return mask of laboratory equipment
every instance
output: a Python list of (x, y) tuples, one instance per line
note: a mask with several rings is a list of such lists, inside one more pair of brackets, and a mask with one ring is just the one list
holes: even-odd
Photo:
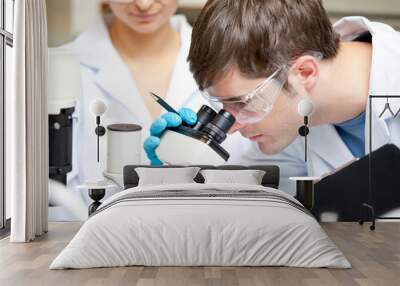
[(107, 157), (106, 155), (107, 165), (106, 170), (103, 171), (103, 176), (111, 180), (122, 188), (123, 184), (122, 174), (124, 166), (130, 164), (139, 164), (141, 161), (141, 135), (142, 127), (138, 125), (134, 124), (121, 123), (108, 125), (106, 130), (101, 124), (101, 117), (107, 112), (107, 106), (101, 99), (96, 99), (91, 102), (89, 107), (90, 111), (96, 118), (96, 125), (95, 132), (97, 136), (97, 162), (100, 162), (100, 154), (99, 138), (107, 134)]
[(140, 125), (132, 124), (113, 124), (108, 126), (107, 127), (107, 167), (103, 175), (112, 180), (120, 186), (123, 187), (123, 168), (127, 165), (137, 165), (141, 163), (142, 135), (142, 128)]
[[(158, 158), (163, 162), (170, 165), (191, 165), (195, 164), (200, 165), (204, 164), (213, 165), (220, 165), (224, 163), (228, 160), (230, 155), (220, 144), (227, 138), (227, 134), (235, 122), (233, 115), (223, 109), (218, 113), (208, 106), (203, 105), (197, 113), (197, 123), (192, 127), (181, 125), (177, 127), (167, 127), (166, 131), (161, 136), (161, 142), (156, 151)], [(163, 100), (156, 95), (152, 94), (153, 99), (166, 109), (179, 114)]]
[(73, 131), (73, 118), (72, 116), (75, 111), (76, 101), (81, 95), (80, 61), (77, 55), (69, 51), (60, 49), (49, 49), (49, 56), (48, 104), (49, 126), (49, 177), (61, 183), (66, 184), (67, 173), (71, 172), (72, 168), (72, 153)]
[(220, 144), (226, 139), (228, 130), (233, 126), (235, 121), (234, 117), (228, 112), (221, 110), (218, 114), (207, 106), (203, 106), (198, 113), (199, 122), (193, 127), (181, 126), (174, 128), (168, 128), (161, 137), (161, 142), (156, 151), (157, 156), (161, 161), (171, 165), (201, 165), (205, 164), (212, 165), (220, 165), (224, 163), (228, 160), (230, 155)]

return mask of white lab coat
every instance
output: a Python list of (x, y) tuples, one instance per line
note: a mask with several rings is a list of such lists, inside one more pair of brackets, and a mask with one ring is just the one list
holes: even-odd
[[(74, 117), (73, 170), (68, 175), (67, 181), (69, 189), (75, 189), (77, 185), (82, 184), (87, 181), (104, 180), (103, 173), (106, 169), (107, 136), (100, 137), (100, 163), (97, 163), (96, 138), (94, 131), (96, 127), (94, 116), (89, 112), (90, 102), (95, 99), (101, 99), (109, 106), (106, 114), (101, 119), (101, 124), (105, 127), (110, 124), (121, 123), (129, 123), (138, 124), (143, 127), (142, 142), (149, 135), (148, 131), (153, 119), (136, 87), (131, 74), (112, 44), (104, 19), (101, 17), (97, 22), (71, 43), (63, 47), (71, 50), (79, 55), (81, 63), (82, 85), (82, 96), (79, 100)], [(189, 65), (186, 60), (189, 52), (191, 37), (191, 27), (184, 16), (172, 16), (172, 25), (181, 35), (181, 47), (166, 96), (166, 100), (175, 110), (185, 106), (198, 110), (205, 101), (197, 94), (198, 88), (189, 69)], [(224, 145), (235, 159), (242, 151), (248, 144), (246, 140), (237, 135), (230, 138)], [(87, 205), (92, 202), (87, 195), (87, 191), (82, 191), (81, 193)], [(147, 164), (149, 163), (143, 150), (142, 163)], [(107, 193), (108, 196), (122, 189), (117, 188)]]
[[(280, 165), (281, 171), (281, 188), (294, 195), (294, 184), (287, 179), (292, 176), (322, 176), (355, 159), (352, 154), (339, 135), (333, 125), (321, 125), (311, 129), (309, 137), (309, 159), (306, 165), (304, 161), (304, 139), (298, 138), (281, 153), (275, 156), (263, 156), (257, 147), (247, 155), (250, 160), (257, 160), (264, 163), (268, 162)], [(363, 17), (346, 17), (334, 25), (335, 31), (339, 33), (343, 41), (350, 41), (367, 31), (371, 32), (373, 49), (370, 83), (370, 95), (400, 95), (400, 33), (385, 24), (372, 22)], [(393, 143), (400, 147), (400, 116), (394, 120), (388, 112), (381, 119), (379, 116), (383, 110), (386, 102), (386, 98), (374, 100), (372, 106), (372, 149), (375, 150), (388, 143)], [(365, 149), (369, 154), (369, 103), (366, 110)], [(391, 106), (395, 112), (400, 108), (400, 99), (390, 99)]]
[[(94, 131), (96, 127), (95, 117), (89, 111), (89, 105), (94, 99), (99, 99), (105, 102), (108, 108), (106, 113), (101, 119), (101, 124), (105, 127), (110, 124), (121, 123), (139, 124), (143, 127), (142, 136), (143, 141), (148, 135), (149, 126), (154, 120), (148, 110), (127, 66), (123, 61), (114, 47), (111, 40), (103, 17), (99, 17), (98, 21), (80, 35), (72, 43), (63, 47), (70, 49), (80, 57), (82, 85), (82, 95), (78, 102), (74, 118), (73, 169), (68, 175), (68, 187), (74, 187), (87, 181), (104, 180), (103, 173), (106, 169), (107, 136), (100, 137), (100, 162), (97, 164), (96, 137)], [(197, 86), (190, 72), (186, 60), (190, 46), (191, 28), (184, 16), (174, 16), (171, 21), (174, 28), (181, 34), (181, 46), (165, 100), (177, 109), (197, 90)], [(148, 163), (143, 153), (142, 163)], [(87, 204), (91, 200), (86, 198)]]

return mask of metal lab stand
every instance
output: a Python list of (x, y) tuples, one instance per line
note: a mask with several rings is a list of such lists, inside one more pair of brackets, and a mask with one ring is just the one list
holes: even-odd
[[(373, 178), (372, 155), (371, 157), (372, 151), (372, 134), (373, 130), (372, 125), (372, 103), (375, 98), (386, 99), (395, 98), (400, 99), (400, 95), (370, 95), (369, 98), (369, 171), (368, 178), (369, 182), (368, 186), (368, 202), (363, 203), (361, 207), (366, 208), (371, 212), (371, 224), (370, 228), (372, 231), (375, 230), (376, 224), (376, 219), (387, 220), (400, 219), (400, 217), (382, 217), (376, 216), (376, 210), (374, 192)], [(364, 223), (364, 219), (362, 219), (358, 222), (362, 225)], [(400, 116), (398, 111), (394, 116)]]

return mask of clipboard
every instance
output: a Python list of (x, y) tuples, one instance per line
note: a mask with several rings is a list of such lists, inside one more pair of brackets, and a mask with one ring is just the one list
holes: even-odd
[(375, 213), (378, 217), (393, 209), (400, 208), (400, 150), (395, 144), (388, 144), (338, 170), (322, 178), (319, 182), (315, 184), (315, 203), (312, 213), (319, 221), (324, 212), (337, 213), (338, 221), (351, 222), (358, 221), (366, 216), (365, 211), (362, 206), (365, 202), (374, 207)]

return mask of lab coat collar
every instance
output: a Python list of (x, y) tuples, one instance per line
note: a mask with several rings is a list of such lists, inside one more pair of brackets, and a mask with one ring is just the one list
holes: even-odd
[[(311, 128), (310, 133), (308, 136), (309, 147), (310, 153), (313, 153), (321, 159), (319, 160), (325, 161), (331, 168), (335, 169), (341, 166), (354, 159), (354, 157), (348, 148), (340, 137), (334, 126), (330, 124), (325, 124), (327, 125), (322, 125)], [(309, 166), (313, 161), (311, 159), (308, 164), (309, 170), (313, 170), (313, 166)]]
[[(353, 40), (361, 34), (367, 31), (371, 33), (373, 49), (372, 54), (372, 61), (370, 79), (370, 87), (369, 91), (370, 95), (400, 95), (400, 85), (397, 74), (400, 74), (400, 67), (398, 61), (400, 57), (400, 51), (398, 47), (400, 46), (400, 33), (396, 31), (391, 27), (382, 23), (373, 22), (364, 17), (347, 17), (342, 19), (334, 25), (335, 31), (339, 33), (343, 41), (349, 41)], [(376, 112), (381, 113), (386, 105), (386, 98), (374, 99), (372, 104)], [(396, 113), (400, 108), (400, 100), (390, 100), (391, 105)], [(391, 114), (386, 112), (381, 119), (384, 120), (390, 119)]]
[(112, 97), (112, 99), (117, 101), (122, 106), (126, 108), (131, 114), (135, 114), (139, 124), (143, 124), (143, 122), (148, 122), (152, 119), (143, 101), (137, 99), (133, 104), (132, 97), (137, 91), (128, 68), (119, 55), (113, 45), (103, 17), (99, 17), (96, 23), (83, 32), (74, 42), (73, 47), (80, 56), (81, 65), (93, 71), (93, 79), (96, 84), (103, 92), (104, 96)]
[[(400, 58), (400, 51), (398, 48), (400, 45), (400, 33), (396, 31), (391, 27), (382, 23), (373, 22), (364, 17), (347, 17), (339, 21), (334, 27), (344, 41), (351, 41), (361, 34), (367, 31), (372, 35), (372, 58), (369, 93), (376, 96), (383, 96), (383, 99), (375, 98), (371, 101), (368, 101), (366, 113), (367, 117), (366, 119), (365, 142), (366, 153), (369, 153), (370, 143), (370, 120), (372, 120), (371, 124), (372, 128), (372, 151), (391, 142), (391, 136), (387, 121), (394, 120), (388, 111), (379, 119), (379, 115), (383, 112), (387, 100), (384, 95), (400, 95), (400, 83), (396, 75), (400, 74), (399, 60)], [(400, 109), (400, 99), (389, 99), (391, 107), (395, 113)], [(372, 108), (369, 107), (372, 102)], [(372, 112), (370, 115), (370, 108)]]
[[(363, 33), (367, 31), (371, 32), (373, 49), (370, 82), (370, 95), (387, 95), (396, 94), (400, 95), (400, 83), (395, 75), (400, 73), (398, 62), (400, 55), (400, 51), (396, 48), (400, 46), (400, 34), (398, 33), (389, 26), (379, 23), (372, 22), (363, 17), (345, 17), (333, 26), (335, 31), (339, 33), (342, 41), (349, 41), (353, 40)], [(309, 137), (309, 150), (319, 157), (334, 169), (339, 167), (354, 159), (354, 157), (337, 132), (333, 125), (323, 125), (312, 128)], [(390, 132), (387, 124), (387, 120), (391, 120), (389, 112), (384, 117), (378, 118), (384, 107), (386, 102), (386, 98), (381, 99), (374, 99), (372, 102), (372, 149), (374, 150), (386, 144), (390, 143)], [(366, 114), (365, 137), (365, 149), (367, 154), (369, 151), (370, 136), (369, 132), (370, 112), (370, 104), (368, 100)], [(396, 112), (400, 107), (399, 100), (392, 100), (391, 105)]]

